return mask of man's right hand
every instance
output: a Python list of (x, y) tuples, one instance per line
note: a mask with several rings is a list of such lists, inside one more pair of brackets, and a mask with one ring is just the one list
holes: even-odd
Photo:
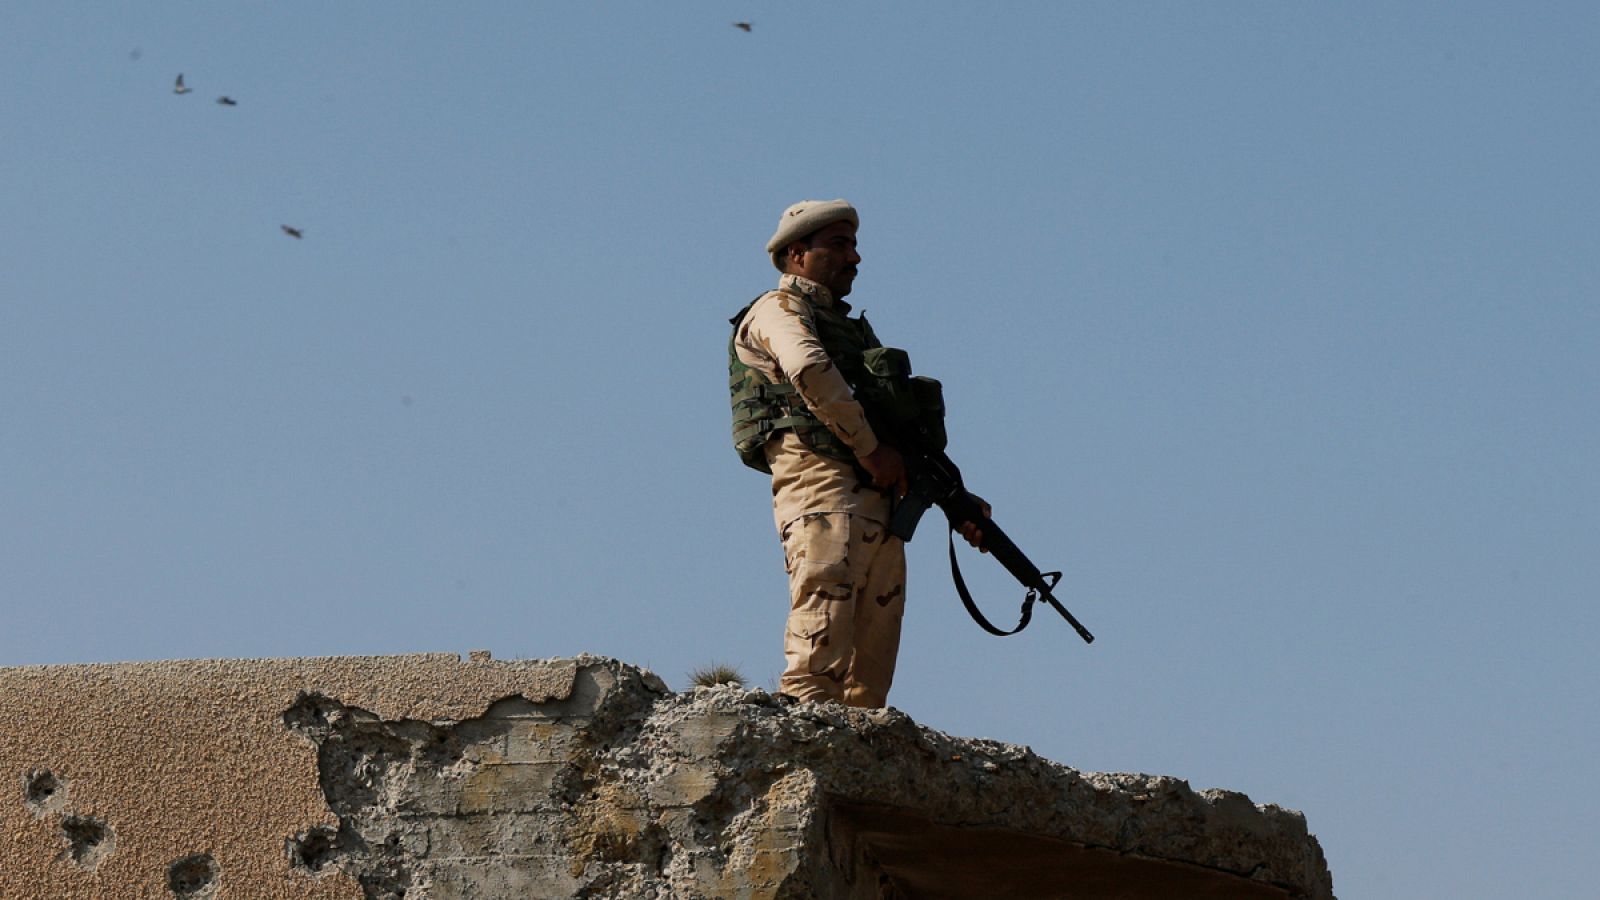
[(885, 443), (881, 443), (870, 455), (858, 458), (861, 464), (872, 478), (873, 484), (880, 488), (892, 491), (892, 497), (897, 500), (905, 495), (909, 489), (909, 485), (902, 456), (897, 450)]

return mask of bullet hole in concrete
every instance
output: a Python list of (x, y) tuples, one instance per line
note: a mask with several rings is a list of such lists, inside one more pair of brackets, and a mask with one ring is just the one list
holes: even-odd
[(62, 829), (70, 845), (64, 855), (82, 868), (93, 871), (103, 859), (113, 851), (115, 844), (114, 832), (102, 821), (87, 816), (69, 815), (62, 821)]
[(334, 726), (342, 717), (344, 707), (325, 695), (301, 692), (294, 703), (284, 712), (282, 718), (286, 727), (307, 737), (318, 743), (327, 738)]
[(283, 723), (317, 745), (318, 767), (325, 800), (341, 822), (337, 830), (320, 825), (288, 841), (288, 852), (295, 871), (312, 876), (339, 870), (355, 878), (361, 887), (364, 900), (402, 900), (411, 889), (410, 858), (392, 824), (395, 805), (407, 797), (418, 770), (438, 773), (463, 760), (462, 742), (450, 730), (417, 720), (386, 722), (367, 710), (341, 704), (323, 695), (303, 692), (283, 714)]
[(219, 867), (211, 854), (201, 853), (182, 858), (169, 865), (167, 872), (167, 883), (174, 896), (183, 900), (200, 900), (214, 896), (218, 888)]
[(358, 875), (357, 880), (362, 889), (365, 900), (404, 900), (411, 887), (411, 876), (398, 853), (398, 848), (387, 847), (386, 852), (376, 856), (377, 864)]
[(452, 731), (432, 726), (425, 726), (425, 736), (417, 741), (417, 754), (423, 765), (440, 770), (447, 770), (459, 764), (464, 758), (465, 752), (461, 738)]
[(67, 781), (46, 770), (35, 770), (25, 775), (24, 803), (37, 818), (61, 811), (65, 806), (67, 798)]
[(297, 836), (287, 843), (292, 866), (296, 869), (308, 874), (321, 874), (327, 867), (336, 863), (342, 853), (340, 838), (337, 830), (326, 826), (319, 826)]
[(411, 877), (399, 834), (389, 834), (379, 843), (374, 843), (346, 823), (337, 830), (327, 826), (319, 826), (297, 836), (287, 843), (293, 869), (305, 875), (318, 876), (328, 871), (343, 871), (354, 876), (361, 887), (364, 900), (403, 900), (411, 887)]

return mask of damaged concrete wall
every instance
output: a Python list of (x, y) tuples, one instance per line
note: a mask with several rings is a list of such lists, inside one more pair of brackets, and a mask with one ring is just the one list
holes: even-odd
[(1332, 899), (1331, 880), (1320, 849), (1301, 816), (1224, 791), (1195, 792), (1176, 778), (1079, 773), (1010, 744), (953, 738), (919, 726), (899, 711), (782, 704), (765, 692), (720, 687), (675, 695), (646, 671), (601, 658), (509, 662), (433, 654), (401, 657), (177, 662), (0, 669), (0, 776), (12, 779), (12, 800), (0, 803), (0, 896), (27, 898), (684, 898), (1264, 898)]

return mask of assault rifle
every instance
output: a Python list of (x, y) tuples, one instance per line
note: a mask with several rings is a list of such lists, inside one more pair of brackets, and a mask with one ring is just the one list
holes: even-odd
[[(854, 386), (876, 434), (902, 454), (910, 488), (891, 513), (890, 533), (909, 543), (922, 516), (931, 506), (938, 505), (951, 524), (950, 553), (953, 579), (965, 607), (973, 619), (990, 634), (1005, 636), (1017, 633), (1030, 623), (1034, 602), (1043, 598), (1072, 626), (1087, 644), (1095, 638), (1052, 594), (1061, 577), (1061, 572), (1042, 573), (992, 519), (986, 516), (979, 501), (965, 489), (959, 469), (943, 451), (946, 444), (942, 387), (935, 379), (911, 376), (909, 360), (903, 350), (879, 347), (866, 351), (863, 373)], [(1028, 590), (1017, 627), (1009, 631), (1001, 630), (988, 621), (975, 605), (960, 573), (954, 543), (954, 530), (967, 521), (976, 524), (982, 532), (979, 548), (987, 551)]]

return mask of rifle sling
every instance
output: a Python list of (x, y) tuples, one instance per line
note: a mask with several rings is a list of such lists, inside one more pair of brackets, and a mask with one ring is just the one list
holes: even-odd
[(997, 636), (1007, 636), (1018, 633), (1029, 624), (1033, 605), (1037, 598), (1036, 591), (1030, 590), (1021, 607), (1021, 617), (1018, 625), (1010, 631), (1001, 630), (992, 624), (979, 610), (968, 589), (960, 572), (954, 544), (954, 525), (948, 534), (949, 550), (953, 580), (959, 595), (967, 611), (973, 620), (986, 631)]

